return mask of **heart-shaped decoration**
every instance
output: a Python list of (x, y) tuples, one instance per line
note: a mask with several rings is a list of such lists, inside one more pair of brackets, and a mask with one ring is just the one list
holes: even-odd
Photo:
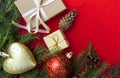
[(23, 73), (32, 69), (36, 66), (36, 62), (31, 52), (25, 45), (21, 43), (15, 42), (16, 43), (12, 43), (8, 49), (8, 51), (9, 57), (4, 61), (3, 65), (3, 69), (7, 72), (11, 74), (19, 74)]

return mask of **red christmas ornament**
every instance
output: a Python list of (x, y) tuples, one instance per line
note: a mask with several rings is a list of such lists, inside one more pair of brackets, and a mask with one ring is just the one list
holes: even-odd
[(61, 55), (58, 56), (51, 59), (46, 62), (46, 67), (45, 65), (46, 71), (50, 77), (51, 78), (67, 78), (69, 75), (71, 70), (70, 59), (72, 55), (72, 52), (70, 52), (66, 54), (66, 56), (61, 54)]

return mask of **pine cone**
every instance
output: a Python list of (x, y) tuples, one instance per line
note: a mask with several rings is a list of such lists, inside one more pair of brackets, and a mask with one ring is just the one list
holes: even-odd
[(110, 76), (110, 78), (117, 78), (119, 71), (117, 67), (115, 66), (116, 67), (111, 67), (108, 71), (108, 72)]
[(73, 22), (75, 19), (77, 12), (78, 11), (74, 10), (72, 11), (67, 14), (60, 20), (59, 24), (60, 28), (64, 31), (68, 30), (71, 26)]
[(87, 69), (96, 69), (100, 64), (100, 59), (96, 53), (95, 52), (91, 52), (86, 56), (85, 61), (85, 65)]

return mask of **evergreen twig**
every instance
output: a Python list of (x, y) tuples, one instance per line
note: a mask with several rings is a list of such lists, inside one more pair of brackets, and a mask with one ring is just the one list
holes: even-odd
[(33, 70), (32, 70), (28, 72), (22, 74), (17, 77), (19, 78), (49, 78), (46, 72), (44, 71), (40, 71), (36, 69), (35, 69)]
[(39, 39), (39, 37), (29, 33), (27, 34), (25, 34), (18, 37), (20, 37), (19, 42), (21, 42), (25, 44), (26, 44), (36, 39)]
[(77, 57), (73, 60), (72, 65), (72, 74), (75, 75), (79, 73), (84, 65), (83, 66), (84, 62), (84, 59), (87, 54), (87, 52), (83, 51), (79, 53)]
[(93, 74), (92, 78), (100, 78), (104, 72), (108, 67), (108, 63), (104, 62), (98, 70)]
[(33, 50), (33, 53), (35, 57), (39, 64), (40, 63), (44, 61), (46, 61), (55, 56), (55, 55), (50, 53), (48, 49), (44, 46), (40, 46), (36, 48)]
[[(84, 71), (84, 72), (79, 74), (79, 78), (101, 78), (103, 75), (105, 70), (108, 66), (108, 64), (106, 62), (102, 64), (100, 68), (92, 71)], [(103, 77), (108, 78), (106, 76)]]

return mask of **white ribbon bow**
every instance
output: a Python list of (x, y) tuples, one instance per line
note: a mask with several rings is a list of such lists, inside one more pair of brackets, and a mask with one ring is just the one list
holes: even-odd
[[(40, 0), (33, 0), (36, 6), (36, 8), (30, 10), (21, 16), (25, 17), (24, 18), (28, 16), (29, 16), (28, 21), (26, 26), (21, 25), (13, 21), (12, 22), (13, 24), (20, 28), (22, 28), (28, 30), (28, 32), (32, 33), (31, 31), (35, 31), (33, 33), (37, 33), (38, 32), (45, 33), (49, 33), (50, 31), (50, 29), (44, 22), (41, 18), (40, 15), (41, 14), (44, 19), (48, 19), (48, 18), (43, 8), (43, 7), (48, 5), (55, 1), (56, 0), (47, 0), (46, 2), (42, 3), (42, 0), (38, 1)], [(35, 17), (36, 24), (34, 25), (37, 26), (33, 29), (32, 30), (31, 23), (33, 17)], [(42, 24), (45, 29), (46, 30), (43, 29), (39, 29), (39, 25)]]

